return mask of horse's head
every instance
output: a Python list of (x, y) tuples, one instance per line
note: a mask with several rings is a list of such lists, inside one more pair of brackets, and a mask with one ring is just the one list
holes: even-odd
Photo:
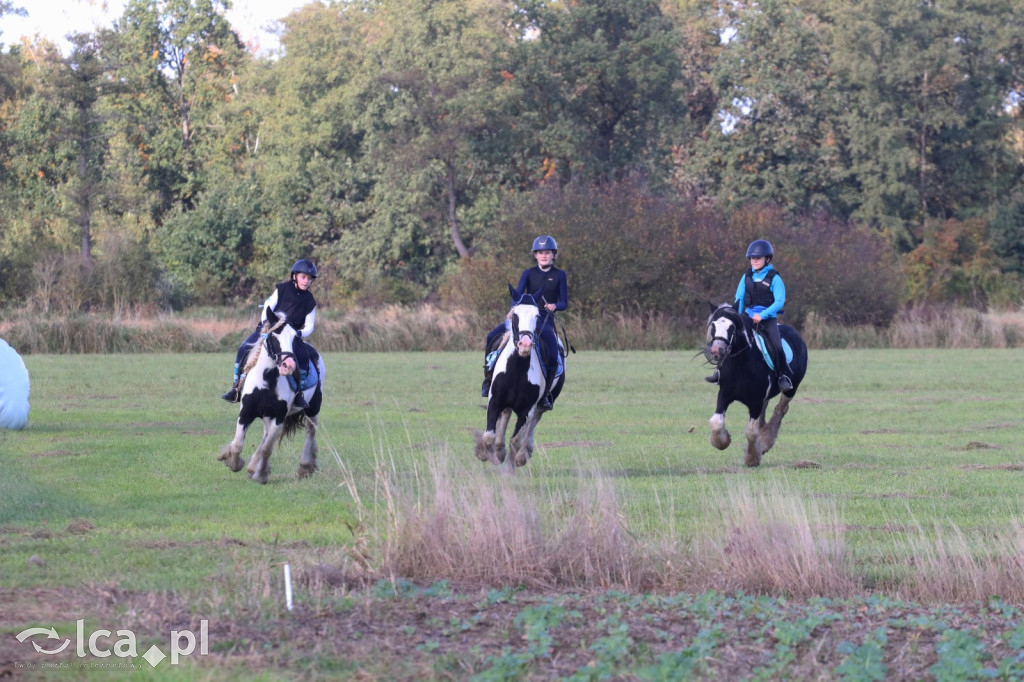
[(726, 303), (717, 306), (709, 303), (711, 313), (708, 319), (706, 330), (706, 344), (703, 353), (710, 364), (719, 365), (732, 354), (734, 345), (738, 339), (742, 340), (744, 332), (742, 320), (734, 305)]
[(296, 337), (296, 332), (287, 322), (283, 315), (278, 315), (268, 307), (266, 311), (266, 320), (261, 333), (267, 354), (276, 365), (281, 375), (287, 376), (293, 373), (297, 367), (293, 350)]
[(525, 294), (516, 300), (515, 289), (509, 286), (510, 293), (513, 297), (513, 306), (509, 316), (513, 338), (518, 354), (522, 357), (529, 357), (536, 340), (537, 326), (539, 318), (539, 308), (533, 296), (529, 294)]

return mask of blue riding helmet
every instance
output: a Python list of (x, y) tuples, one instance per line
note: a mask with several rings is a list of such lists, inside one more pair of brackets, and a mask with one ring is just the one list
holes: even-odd
[(752, 241), (746, 250), (746, 258), (763, 257), (770, 259), (773, 255), (773, 247), (769, 241), (761, 239)]
[(317, 269), (315, 265), (312, 261), (305, 259), (300, 259), (292, 266), (291, 273), (293, 277), (297, 274), (302, 273), (309, 275), (314, 279), (317, 277)]
[(558, 247), (556, 241), (552, 236), (543, 235), (536, 238), (533, 243), (532, 251), (535, 252), (543, 250), (550, 250), (557, 254)]

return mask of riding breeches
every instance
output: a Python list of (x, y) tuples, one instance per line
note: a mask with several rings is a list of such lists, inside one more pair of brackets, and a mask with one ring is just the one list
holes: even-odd
[(236, 368), (242, 367), (249, 353), (260, 338), (262, 325), (258, 323), (256, 328), (242, 343), (239, 347), (236, 356)]
[(543, 322), (539, 333), (540, 337), (542, 354), (545, 365), (545, 373), (549, 384), (548, 389), (550, 392), (550, 384), (553, 380), (557, 371), (558, 361), (557, 353), (558, 353), (557, 337), (552, 319), (549, 318)]
[(773, 317), (769, 318), (763, 318), (758, 327), (768, 338), (771, 348), (775, 365), (776, 373), (778, 376), (787, 375), (791, 375), (791, 371), (788, 365), (784, 348), (783, 347), (777, 319)]

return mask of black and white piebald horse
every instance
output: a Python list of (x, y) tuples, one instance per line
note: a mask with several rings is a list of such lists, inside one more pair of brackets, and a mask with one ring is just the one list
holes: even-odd
[(759, 467), (763, 455), (769, 451), (776, 441), (781, 422), (788, 411), (790, 402), (806, 373), (808, 353), (806, 345), (796, 330), (786, 325), (779, 325), (779, 331), (792, 373), (794, 389), (789, 396), (782, 394), (770, 420), (766, 422), (765, 417), (770, 400), (780, 394), (775, 369), (769, 365), (775, 356), (764, 346), (769, 342), (757, 333), (750, 318), (740, 314), (732, 304), (709, 305), (712, 311), (707, 323), (707, 343), (703, 352), (707, 360), (718, 368), (720, 376), (716, 410), (710, 420), (710, 443), (722, 451), (730, 445), (731, 437), (725, 426), (725, 412), (732, 402), (739, 401), (748, 408), (749, 418), (745, 431), (746, 439), (745, 464), (749, 467)]
[[(540, 356), (539, 326), (541, 318), (538, 304), (532, 295), (526, 294), (517, 300), (515, 288), (508, 286), (513, 303), (508, 320), (508, 330), (500, 342), (500, 351), (494, 365), (493, 376), (488, 397), (486, 432), (476, 432), (475, 454), (481, 460), (499, 464), (506, 463), (505, 437), (512, 413), (517, 417), (510, 443), (511, 457), (507, 460), (519, 468), (528, 462), (534, 449), (534, 431), (543, 413), (537, 406), (547, 389), (543, 362)], [(562, 355), (562, 369), (553, 380), (552, 399), (557, 398), (564, 384), (564, 353), (560, 348), (551, 350)]]
[[(305, 386), (297, 387), (293, 383), (298, 377), (293, 349), (297, 339), (295, 330), (287, 323), (284, 316), (279, 316), (268, 308), (260, 342), (254, 346), (246, 363), (247, 373), (241, 394), (239, 411), (234, 440), (222, 448), (219, 458), (235, 473), (245, 466), (245, 460), (241, 456), (247, 429), (256, 419), (262, 419), (264, 426), (263, 437), (250, 462), (247, 472), (250, 478), (264, 484), (268, 481), (270, 470), (269, 460), (276, 444), (300, 428), (305, 428), (305, 441), (298, 471), (300, 477), (311, 476), (317, 469), (317, 449), (316, 436), (317, 422), (323, 396), (322, 389), (325, 372), (324, 363), (318, 352), (308, 342), (310, 363)], [(297, 390), (302, 390), (307, 402), (305, 409), (294, 407), (294, 400)]]

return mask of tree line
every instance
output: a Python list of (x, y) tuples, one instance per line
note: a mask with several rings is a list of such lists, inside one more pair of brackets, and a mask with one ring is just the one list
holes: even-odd
[[(529, 243), (540, 232), (557, 236), (579, 305), (664, 312), (733, 293), (749, 239), (774, 239), (801, 310), (846, 321), (884, 323), (906, 301), (990, 305), (1019, 304), (1024, 260), (1024, 138), (1020, 99), (1024, 74), (1024, 0), (526, 0), (314, 0), (283, 18), (280, 49), (271, 54), (250, 50), (223, 16), (230, 0), (131, 0), (112, 26), (71, 36), (67, 50), (41, 40), (0, 46), (0, 304), (63, 311), (217, 305), (259, 299), (299, 256), (313, 258), (323, 273), (317, 294), (327, 305), (438, 300), (453, 306), (494, 307), (505, 281), (529, 264)], [(0, 0), (0, 15), (19, 11), (15, 0)]]

